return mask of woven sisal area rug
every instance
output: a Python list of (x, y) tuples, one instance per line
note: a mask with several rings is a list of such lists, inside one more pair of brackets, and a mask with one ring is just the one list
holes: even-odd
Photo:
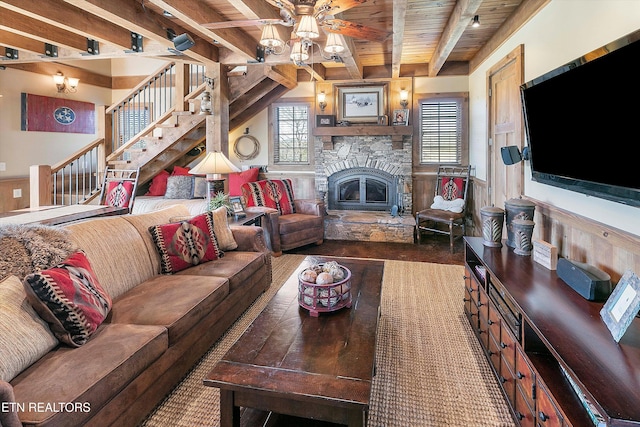
[[(497, 382), (463, 312), (463, 267), (438, 264), (398, 261), (386, 261), (383, 283), (382, 314), (379, 325), (377, 355), (377, 374), (374, 380), (368, 426), (372, 427), (467, 426), (505, 427), (514, 425), (508, 407)], [(209, 351), (188, 375), (141, 425), (148, 427), (178, 426), (182, 427), (219, 426), (219, 394), (217, 389), (203, 386), (202, 380), (215, 364), (242, 334), (303, 259), (303, 255), (284, 255), (273, 259), (273, 285), (260, 297)]]

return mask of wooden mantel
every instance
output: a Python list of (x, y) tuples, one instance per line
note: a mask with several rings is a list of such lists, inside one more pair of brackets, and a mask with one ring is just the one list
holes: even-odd
[(371, 136), (375, 136), (379, 135), (386, 136), (391, 136), (392, 142), (392, 149), (403, 149), (403, 137), (413, 135), (413, 128), (410, 126), (394, 126), (372, 125), (353, 125), (351, 126), (321, 127), (316, 127), (313, 132), (313, 136), (321, 136), (323, 143), (323, 148), (329, 150), (333, 149), (333, 137), (338, 136), (354, 136), (358, 135)]

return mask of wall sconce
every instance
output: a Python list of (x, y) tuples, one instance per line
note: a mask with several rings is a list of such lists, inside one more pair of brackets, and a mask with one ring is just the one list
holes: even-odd
[(71, 93), (76, 92), (79, 82), (79, 78), (70, 78), (72, 77), (67, 78), (60, 72), (56, 73), (58, 74), (52, 76), (53, 80), (56, 85), (58, 93)]
[(406, 109), (408, 105), (408, 92), (406, 89), (402, 89), (400, 92), (400, 104), (404, 110), (405, 109)]
[(476, 28), (480, 26), (479, 17), (478, 15), (475, 15), (473, 19), (472, 26), (472, 27)]
[(317, 97), (318, 103), (319, 106), (321, 111), (324, 112), (325, 109), (327, 104), (326, 101), (326, 95), (324, 91), (318, 93)]

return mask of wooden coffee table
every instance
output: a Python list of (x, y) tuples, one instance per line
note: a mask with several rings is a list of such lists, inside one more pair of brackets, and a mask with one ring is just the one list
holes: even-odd
[(310, 316), (308, 311), (298, 305), (297, 296), (298, 274), (309, 264), (308, 257), (291, 276), (252, 324), (203, 381), (205, 385), (220, 388), (221, 427), (240, 427), (240, 407), (255, 409), (351, 426), (366, 426), (372, 381), (375, 371), (375, 351), (384, 261), (326, 257), (317, 257), (322, 261), (335, 260), (352, 271), (352, 307), (314, 317)]

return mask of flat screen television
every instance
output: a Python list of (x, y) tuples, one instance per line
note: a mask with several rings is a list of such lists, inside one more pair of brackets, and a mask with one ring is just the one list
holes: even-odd
[(541, 76), (521, 86), (520, 91), (533, 180), (542, 183), (633, 206), (640, 206), (640, 68), (640, 34), (639, 30)]

